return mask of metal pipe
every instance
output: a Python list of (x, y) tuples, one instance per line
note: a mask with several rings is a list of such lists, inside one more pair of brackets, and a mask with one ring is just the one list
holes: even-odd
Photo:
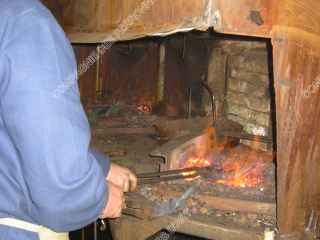
[(159, 46), (159, 54), (158, 63), (158, 79), (157, 90), (156, 103), (159, 103), (162, 99), (163, 101), (164, 91), (164, 87), (165, 69), (165, 41), (160, 41)]
[(94, 221), (94, 240), (97, 240), (98, 238), (97, 233), (98, 235), (97, 230), (97, 221), (98, 220)]

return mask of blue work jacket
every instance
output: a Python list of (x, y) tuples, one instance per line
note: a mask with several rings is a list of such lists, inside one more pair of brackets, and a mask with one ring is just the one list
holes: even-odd
[[(63, 31), (50, 12), (37, 0), (0, 0), (0, 218), (10, 217), (45, 226), (57, 232), (64, 232), (79, 229), (93, 222), (101, 215), (108, 201), (108, 185), (105, 179), (109, 171), (110, 162), (108, 157), (95, 149), (89, 147), (90, 137), (90, 128), (80, 100), (77, 80), (72, 84), (57, 98), (52, 94), (77, 68), (73, 50)], [(0, 225), (0, 239), (14, 239), (25, 240), (38, 238), (34, 233)]]

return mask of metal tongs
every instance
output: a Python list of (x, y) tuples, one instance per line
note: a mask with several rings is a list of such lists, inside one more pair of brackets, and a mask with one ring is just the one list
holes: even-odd
[(154, 215), (153, 209), (140, 206), (136, 206), (135, 202), (134, 204), (127, 203), (127, 204), (126, 208), (122, 210), (122, 214), (123, 214), (127, 215), (132, 216), (139, 219), (144, 220), (149, 219), (147, 220), (152, 220), (154, 219), (153, 215)]
[[(211, 167), (191, 167), (193, 168), (189, 168), (174, 170), (160, 172), (150, 173), (138, 174), (136, 175), (138, 179), (138, 185), (153, 183), (164, 181), (174, 180), (181, 179), (190, 179), (200, 177), (206, 180), (206, 179), (214, 181), (228, 178), (228, 176), (227, 172), (223, 169), (218, 169)], [(167, 177), (162, 177), (164, 176), (169, 176)], [(184, 175), (181, 174), (184, 173)]]
[(198, 186), (197, 184), (196, 186), (192, 186), (179, 198), (170, 199), (170, 200), (164, 203), (159, 204), (153, 207), (149, 206), (137, 202), (129, 201), (131, 200), (126, 200), (126, 208), (122, 210), (122, 213), (126, 215), (132, 216), (139, 219), (145, 220), (147, 219), (151, 221), (157, 218), (163, 217), (174, 213), (178, 211), (181, 207), (185, 205), (188, 199)]
[[(188, 179), (200, 177), (204, 180), (216, 181), (219, 180), (231, 180), (239, 174), (243, 174), (251, 170), (253, 166), (247, 166), (238, 173), (233, 170), (227, 171), (223, 169), (219, 169), (211, 167), (196, 167), (174, 170), (160, 172), (139, 174), (136, 175), (138, 179), (138, 184), (145, 184), (154, 183), (162, 181), (174, 180), (179, 179)], [(180, 198), (176, 198), (172, 199), (167, 202), (158, 205), (154, 207), (148, 206), (144, 204), (138, 204), (137, 202), (127, 201), (127, 208), (122, 211), (123, 214), (132, 216), (141, 219), (146, 219), (153, 220), (157, 218), (163, 217), (176, 212), (183, 206), (184, 206), (188, 199), (191, 195), (196, 189), (199, 185), (199, 183), (194, 186), (191, 186)], [(183, 172), (186, 175), (182, 175)]]

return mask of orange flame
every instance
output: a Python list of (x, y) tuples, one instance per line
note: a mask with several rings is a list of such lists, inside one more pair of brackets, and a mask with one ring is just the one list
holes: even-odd
[[(242, 170), (238, 162), (235, 162), (233, 166), (227, 165), (222, 167), (227, 173), (232, 172), (234, 175), (233, 179), (229, 180), (217, 180), (216, 182), (218, 183), (225, 184), (232, 187), (252, 187), (258, 184), (262, 183), (262, 169), (260, 168), (251, 169), (243, 174), (241, 172)], [(182, 169), (186, 168), (199, 167), (205, 167), (210, 166), (213, 162), (213, 160), (204, 158), (191, 157), (181, 168)], [(184, 176), (187, 176), (196, 172), (194, 171), (190, 172), (186, 172), (180, 173)], [(190, 181), (194, 179), (191, 178), (187, 178), (186, 181)]]
[[(263, 182), (262, 179), (262, 171), (257, 169), (254, 169), (250, 171), (251, 172), (235, 178), (231, 180), (217, 180), (217, 183), (220, 183), (225, 184), (232, 187), (242, 187), (240, 188), (248, 187), (252, 187)], [(235, 176), (237, 176), (239, 171), (238, 165), (236, 162), (235, 172)]]
[[(180, 168), (182, 169), (196, 167), (204, 167), (208, 166), (212, 164), (212, 160), (203, 158), (192, 157)], [(186, 176), (191, 175), (197, 172), (195, 171), (192, 171), (188, 172), (182, 172), (181, 175)], [(187, 178), (184, 180), (189, 181), (190, 181), (194, 179), (194, 178)], [(201, 177), (199, 176), (195, 178), (197, 178)]]
[(196, 157), (192, 157), (180, 168), (182, 169), (194, 167), (205, 167), (210, 165), (214, 162), (210, 159), (200, 158)]

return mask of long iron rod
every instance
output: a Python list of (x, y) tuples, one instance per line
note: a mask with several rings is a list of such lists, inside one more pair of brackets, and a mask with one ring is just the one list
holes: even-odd
[(189, 175), (182, 176), (184, 175), (180, 175), (168, 177), (165, 177), (151, 178), (143, 179), (139, 180), (139, 177), (137, 183), (138, 185), (145, 184), (154, 183), (162, 181), (174, 180), (181, 179), (185, 179), (198, 177), (200, 175), (197, 173)]
[(196, 171), (202, 168), (196, 167), (191, 167), (193, 168), (189, 168), (173, 170), (158, 172), (150, 173), (136, 174), (136, 175), (138, 179), (141, 178), (157, 177), (161, 176), (175, 174), (185, 172)]

